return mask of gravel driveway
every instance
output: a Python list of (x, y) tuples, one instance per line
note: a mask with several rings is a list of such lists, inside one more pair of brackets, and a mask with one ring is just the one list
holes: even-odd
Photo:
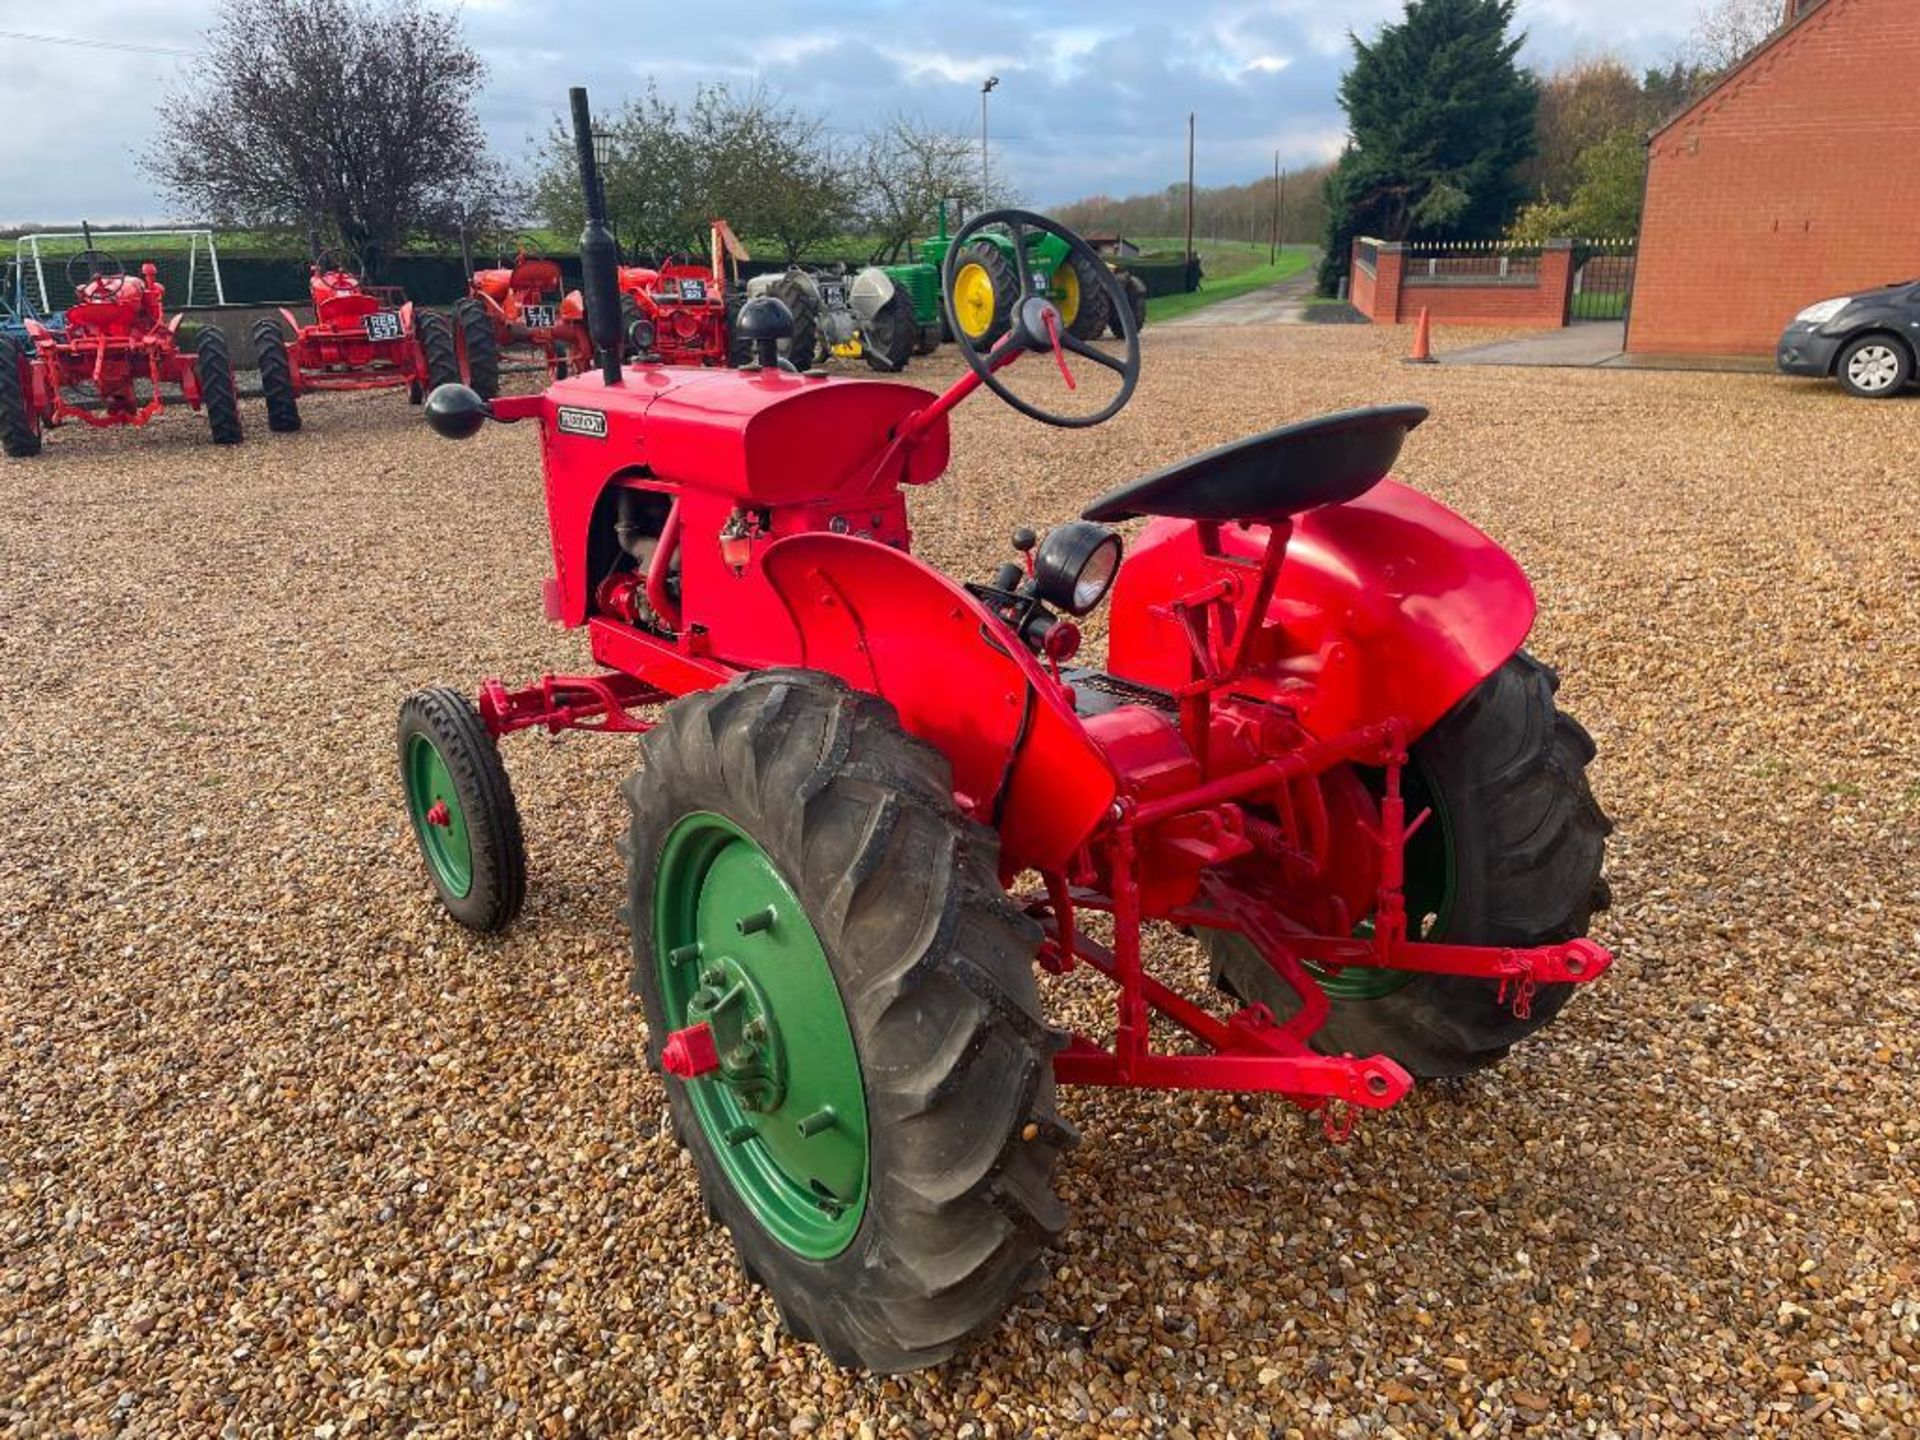
[[(1494, 1074), (1421, 1092), (1336, 1151), (1291, 1107), (1219, 1097), (1065, 1092), (1085, 1141), (1062, 1170), (1075, 1221), (1045, 1286), (946, 1370), (883, 1382), (844, 1374), (785, 1338), (703, 1212), (624, 992), (614, 786), (632, 761), (627, 742), (524, 736), (507, 744), (533, 859), (529, 912), (503, 940), (476, 940), (437, 911), (406, 833), (391, 752), (395, 707), (413, 686), (581, 666), (585, 647), (540, 618), (548, 557), (532, 428), (493, 427), (462, 448), (436, 440), (394, 395), (315, 401), (304, 434), (271, 437), (254, 405), (244, 447), (219, 451), (184, 411), (144, 433), (56, 435), (40, 461), (0, 465), (0, 1107), (0, 1430), (19, 1436), (289, 1434), (1148, 1436), (1913, 1433), (1920, 1427), (1920, 1110), (1920, 742), (1920, 399), (1877, 405), (1775, 378), (1403, 368), (1406, 332), (1285, 327), (1154, 331), (1136, 404), (1096, 433), (1044, 432), (986, 397), (961, 412), (953, 475), (913, 499), (924, 555), (967, 576), (987, 573), (1013, 524), (1055, 521), (1121, 477), (1252, 429), (1355, 403), (1418, 397), (1437, 413), (1410, 441), (1402, 469), (1518, 552), (1543, 602), (1535, 643), (1601, 748), (1594, 785), (1618, 824), (1601, 933), (1621, 962), (1548, 1033)], [(1062, 1015), (1093, 1016), (1078, 977), (1054, 983)], [(1191, 978), (1194, 957), (1176, 940), (1150, 958)]]

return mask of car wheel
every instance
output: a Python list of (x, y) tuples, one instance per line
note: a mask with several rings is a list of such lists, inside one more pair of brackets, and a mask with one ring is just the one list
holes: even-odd
[(1848, 392), (1861, 398), (1884, 399), (1899, 394), (1914, 377), (1914, 359), (1912, 351), (1899, 339), (1883, 334), (1869, 334), (1853, 340), (1841, 352), (1836, 363), (1836, 377)]

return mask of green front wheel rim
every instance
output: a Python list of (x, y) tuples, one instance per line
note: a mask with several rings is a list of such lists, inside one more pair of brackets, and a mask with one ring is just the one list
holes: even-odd
[(456, 786), (440, 752), (428, 736), (417, 732), (408, 739), (404, 770), (409, 812), (427, 862), (441, 888), (454, 899), (463, 899), (470, 893), (473, 883), (472, 847), (464, 812)]
[(795, 893), (765, 851), (734, 823), (708, 811), (681, 818), (662, 845), (655, 881), (653, 925), (654, 962), (669, 1029), (706, 1023), (714, 1034), (721, 1068), (685, 1083), (686, 1098), (725, 1179), (762, 1228), (787, 1248), (808, 1259), (825, 1260), (845, 1250), (860, 1226), (868, 1194), (869, 1140), (863, 1076), (843, 1000), (820, 941)]

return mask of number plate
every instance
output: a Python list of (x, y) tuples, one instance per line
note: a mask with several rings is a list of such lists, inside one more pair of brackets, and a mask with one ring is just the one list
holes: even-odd
[(403, 332), (399, 313), (391, 310), (381, 310), (366, 315), (364, 319), (365, 334), (370, 342), (388, 342), (400, 339)]
[(555, 308), (548, 304), (532, 304), (523, 308), (523, 322), (530, 329), (551, 329), (555, 322)]
[(698, 279), (681, 279), (679, 283), (679, 295), (682, 300), (700, 301), (706, 299), (706, 290), (705, 281)]
[(826, 283), (821, 286), (823, 298), (826, 304), (831, 307), (838, 308), (843, 306), (848, 302), (845, 287), (837, 283)]

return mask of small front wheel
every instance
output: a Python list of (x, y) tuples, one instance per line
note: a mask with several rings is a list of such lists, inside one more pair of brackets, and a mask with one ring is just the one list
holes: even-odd
[(516, 803), (495, 743), (470, 700), (455, 690), (436, 688), (413, 693), (402, 705), (397, 730), (398, 756), (411, 826), (435, 889), (452, 917), (475, 931), (498, 932), (510, 924), (521, 908), (526, 892), (526, 855)]

